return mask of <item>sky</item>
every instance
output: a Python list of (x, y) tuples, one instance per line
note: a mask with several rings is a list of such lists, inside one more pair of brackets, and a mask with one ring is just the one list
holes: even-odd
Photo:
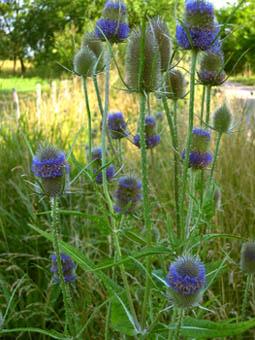
[(219, 8), (226, 7), (226, 6), (235, 4), (238, 1), (234, 0), (212, 0), (211, 3), (212, 1), (215, 6), (215, 8)]

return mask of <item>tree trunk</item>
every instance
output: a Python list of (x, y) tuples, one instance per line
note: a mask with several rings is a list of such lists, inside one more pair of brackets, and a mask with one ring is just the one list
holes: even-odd
[(13, 73), (16, 73), (16, 63), (17, 59), (16, 54), (13, 58)]
[(26, 68), (24, 62), (23, 57), (19, 56), (19, 60), (21, 65), (21, 71), (22, 75), (26, 72)]

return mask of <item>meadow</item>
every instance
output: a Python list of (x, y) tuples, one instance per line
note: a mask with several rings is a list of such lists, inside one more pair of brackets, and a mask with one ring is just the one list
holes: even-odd
[[(23, 79), (10, 77), (0, 78), (0, 180), (0, 253), (0, 334), (3, 339), (241, 339), (255, 339), (255, 300), (254, 275), (248, 275), (240, 269), (241, 248), (244, 243), (254, 239), (255, 215), (254, 196), (255, 192), (255, 126), (253, 106), (237, 97), (226, 97), (223, 86), (212, 86), (210, 106), (202, 96), (204, 85), (198, 82), (197, 73), (193, 74), (196, 81), (194, 103), (190, 101), (192, 94), (192, 70), (188, 70), (191, 59), (191, 51), (179, 52), (171, 64), (184, 69), (189, 88), (178, 102), (175, 128), (178, 133), (178, 149), (173, 144), (169, 115), (173, 115), (176, 100), (168, 99), (166, 104), (163, 91), (158, 95), (146, 93), (147, 105), (144, 109), (139, 91), (128, 91), (124, 86), (119, 73), (124, 74), (124, 60), (125, 44), (110, 46), (108, 40), (103, 48), (115, 56), (107, 76), (107, 62), (103, 72), (96, 75), (98, 89), (96, 93), (92, 77), (71, 74), (65, 79), (43, 80), (38, 77)], [(203, 298), (187, 307), (178, 305), (166, 279), (169, 267), (180, 255), (197, 256), (205, 264), (206, 282), (203, 286)], [(57, 197), (43, 193), (43, 181), (38, 181), (32, 170), (32, 164), (38, 149), (45, 142), (64, 151), (70, 170), (65, 179), (67, 186)], [(192, 169), (180, 155), (187, 146), (190, 124), (190, 105), (194, 108), (193, 127), (202, 129), (211, 133), (209, 150), (216, 161), (203, 168)], [(122, 175), (141, 179), (142, 197), (132, 213), (119, 213), (112, 209)], [(75, 262), (75, 283), (54, 282), (51, 254), (56, 253), (55, 245)], [(123, 112), (130, 133), (126, 138), (116, 139), (109, 138), (104, 120), (109, 112)], [(213, 114), (226, 101), (232, 116), (231, 126), (222, 136), (218, 145), (218, 132), (213, 129)], [(183, 235), (184, 226), (177, 228), (175, 164), (179, 164), (180, 187), (187, 180), (182, 212), (187, 233)], [(160, 144), (149, 150), (145, 144), (145, 114), (155, 117), (156, 133), (160, 135)], [(106, 142), (107, 147), (101, 163), (102, 183), (97, 183), (89, 146), (100, 147)], [(84, 78), (86, 83), (91, 116), (92, 131), (90, 135), (88, 108), (84, 95)], [(111, 181), (107, 181), (106, 168), (114, 164), (116, 172)], [(13, 102), (12, 87), (17, 89), (19, 100), (19, 111)], [(201, 102), (205, 114), (211, 114), (207, 124), (201, 118)], [(140, 148), (134, 145), (133, 136), (139, 133), (141, 138)], [(54, 239), (54, 224), (58, 226), (58, 237)], [(63, 301), (65, 287), (70, 301)], [(104, 107), (101, 113), (98, 92)], [(181, 52), (185, 56), (179, 65)], [(62, 281), (57, 261), (57, 273)], [(219, 151), (217, 160), (214, 154)], [(212, 177), (212, 165), (215, 169)]]

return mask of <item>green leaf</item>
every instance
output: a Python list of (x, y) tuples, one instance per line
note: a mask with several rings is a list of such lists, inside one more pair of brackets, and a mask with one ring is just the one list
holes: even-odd
[(137, 332), (130, 320), (127, 314), (125, 309), (124, 309), (122, 304), (117, 297), (115, 297), (112, 302), (111, 309), (111, 324), (114, 330), (121, 333), (129, 336), (133, 336), (137, 334)]
[[(246, 331), (255, 327), (255, 318), (248, 321), (241, 322), (235, 323), (231, 320), (216, 322), (205, 320), (200, 320), (190, 317), (186, 317), (181, 327), (181, 335), (191, 338), (193, 337), (197, 339), (212, 339), (228, 337), (238, 335), (243, 333)], [(170, 329), (176, 329), (176, 324), (165, 325), (161, 324), (154, 329), (153, 333), (159, 333), (166, 332)]]
[(65, 336), (64, 336), (60, 333), (56, 331), (52, 330), (50, 330), (50, 331), (37, 328), (29, 327), (25, 328), (26, 327), (22, 328), (6, 329), (4, 329), (0, 330), (0, 336), (1, 334), (18, 333), (38, 333), (49, 336), (51, 338), (56, 339), (67, 340), (72, 338)]

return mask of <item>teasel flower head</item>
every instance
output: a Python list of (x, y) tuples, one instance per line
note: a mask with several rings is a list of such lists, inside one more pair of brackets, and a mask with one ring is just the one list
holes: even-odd
[(94, 67), (97, 61), (96, 55), (94, 53), (88, 46), (84, 46), (78, 51), (74, 57), (73, 64), (74, 70), (77, 74), (86, 78), (92, 76)]
[(90, 32), (85, 34), (83, 39), (82, 46), (82, 47), (86, 48), (87, 47), (93, 52), (96, 57), (96, 64), (95, 62), (96, 70), (94, 71), (98, 72), (102, 72), (104, 68), (105, 64), (104, 59), (104, 55), (103, 44), (100, 40), (99, 41), (95, 35), (95, 32)]
[[(145, 137), (146, 147), (149, 149), (151, 149), (157, 146), (160, 142), (160, 134), (159, 136), (156, 132), (156, 119), (152, 116), (146, 116), (145, 119)], [(135, 145), (140, 148), (140, 136), (138, 133), (136, 136), (135, 134), (133, 141), (134, 145)]]
[[(202, 170), (208, 167), (211, 163), (213, 159), (212, 154), (209, 152), (203, 152), (191, 151), (189, 157), (189, 167), (190, 167), (194, 170), (198, 170), (198, 169)], [(184, 150), (181, 155), (183, 160), (185, 160), (186, 154), (186, 150)]]
[(170, 65), (171, 56), (172, 50), (172, 45), (171, 41), (170, 34), (167, 24), (159, 17), (157, 17), (150, 20), (148, 25), (148, 29), (151, 30), (152, 34), (154, 34), (157, 41), (160, 54), (161, 64), (161, 71), (164, 72), (168, 70)]
[[(136, 92), (145, 92), (147, 93), (154, 92), (160, 87), (161, 79), (161, 70), (160, 55), (157, 41), (155, 36), (150, 29), (147, 28), (144, 33), (141, 29), (132, 31), (128, 40), (126, 55), (126, 81), (127, 85), (131, 91)], [(141, 58), (143, 58), (142, 69), (141, 66)], [(145, 46), (142, 50), (141, 46)]]
[(187, 82), (183, 74), (180, 70), (176, 69), (170, 69), (167, 73), (165, 79), (165, 89), (164, 91), (167, 97), (170, 99), (176, 100), (184, 98), (185, 94), (186, 94)]
[(167, 273), (166, 282), (168, 285), (171, 299), (175, 307), (180, 308), (188, 308), (196, 306), (201, 302), (203, 293), (205, 287), (206, 281), (206, 273), (204, 264), (196, 257), (192, 256), (180, 256), (170, 265), (168, 275)]
[(124, 3), (120, 1), (106, 1), (103, 11), (102, 16), (96, 23), (95, 34), (97, 38), (103, 41), (107, 40), (111, 43), (119, 43), (125, 41), (128, 37), (130, 29), (127, 20), (127, 12), (126, 7)]
[(40, 178), (42, 182), (42, 186), (44, 193), (52, 197), (62, 194), (65, 188), (65, 183), (66, 175), (70, 172), (70, 168), (66, 160), (64, 153), (53, 146), (49, 145), (50, 146), (41, 146), (36, 154), (33, 159), (32, 164), (32, 171), (34, 175)]
[[(92, 158), (93, 164), (92, 162), (93, 172), (96, 177), (95, 178), (97, 184), (102, 184), (103, 180), (102, 171), (102, 149), (99, 147), (92, 149)], [(106, 167), (106, 177), (109, 182), (112, 180), (116, 173), (114, 165), (111, 164)]]
[[(60, 256), (61, 258), (62, 270), (65, 283), (72, 283), (76, 281), (76, 276), (75, 272), (76, 266), (70, 256), (64, 253), (61, 253)], [(50, 270), (53, 275), (53, 281), (56, 285), (60, 283), (60, 279), (58, 273), (57, 257), (55, 254), (51, 256), (52, 264), (51, 268)]]
[(108, 130), (113, 140), (114, 139), (121, 139), (128, 136), (127, 124), (125, 120), (122, 112), (116, 112), (108, 115), (108, 122), (107, 120), (108, 126)]
[(241, 269), (244, 273), (251, 274), (255, 274), (255, 242), (247, 242), (242, 245), (241, 254), (241, 261), (240, 263)]
[(217, 24), (212, 28), (205, 27), (199, 28), (190, 28), (179, 24), (176, 28), (176, 39), (179, 46), (184, 49), (189, 50), (193, 49), (205, 51), (210, 49), (213, 52), (218, 53), (221, 48), (221, 43), (218, 38), (219, 32), (219, 28)]
[(194, 151), (202, 153), (207, 151), (209, 148), (211, 137), (210, 131), (199, 128), (194, 128), (192, 131), (192, 138), (191, 151)]
[(120, 178), (118, 183), (118, 187), (115, 193), (115, 204), (114, 208), (117, 213), (125, 214), (129, 214), (134, 212), (137, 207), (138, 203), (140, 202), (142, 197), (141, 190), (142, 186), (141, 181), (136, 178), (133, 176), (124, 176)]
[(226, 75), (223, 69), (224, 65), (224, 57), (222, 53), (214, 53), (210, 51), (205, 51), (207, 52), (202, 53), (200, 61), (200, 69), (198, 73), (199, 78), (200, 82), (204, 85), (209, 85), (214, 86), (221, 85), (224, 81), (226, 77)]
[(225, 103), (215, 111), (213, 117), (213, 129), (220, 133), (227, 133), (230, 129), (232, 121), (232, 115), (230, 110), (227, 104)]
[(186, 0), (185, 7), (185, 24), (190, 28), (212, 27), (214, 24), (214, 7), (212, 3), (208, 1), (202, 0)]

